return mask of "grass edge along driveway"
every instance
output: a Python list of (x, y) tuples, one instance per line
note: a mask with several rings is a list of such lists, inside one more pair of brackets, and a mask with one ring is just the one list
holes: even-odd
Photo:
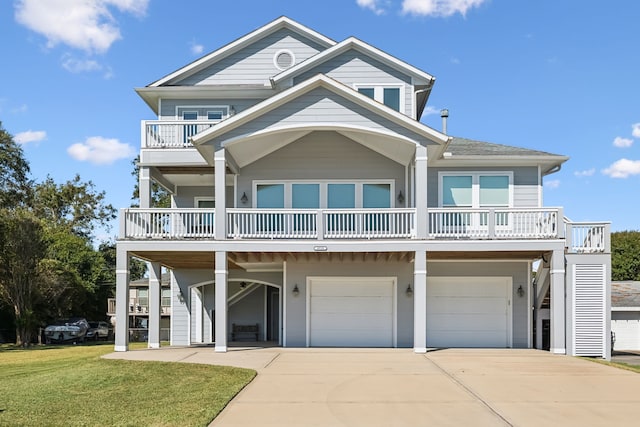
[(157, 426), (206, 426), (214, 419), (233, 397), (255, 377), (256, 372), (248, 369), (183, 363), (106, 360), (99, 357), (112, 351), (112, 344), (86, 346), (47, 346), (28, 349), (18, 349), (8, 346), (0, 346), (0, 425), (23, 426), (43, 425), (52, 426), (121, 426), (134, 425)]

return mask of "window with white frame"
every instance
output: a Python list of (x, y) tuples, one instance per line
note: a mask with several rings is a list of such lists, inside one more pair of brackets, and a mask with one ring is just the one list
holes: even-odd
[(404, 107), (402, 101), (404, 98), (404, 85), (378, 85), (356, 84), (355, 87), (358, 92), (371, 98), (397, 111), (404, 112)]
[(392, 180), (382, 181), (332, 181), (314, 182), (310, 181), (288, 182), (274, 182), (258, 181), (254, 182), (255, 206), (261, 208), (327, 209), (372, 208), (388, 208), (392, 207), (393, 184)]
[(508, 207), (512, 206), (513, 194), (513, 174), (510, 172), (440, 172), (439, 177), (439, 205), (442, 207), (467, 207), (472, 208), (495, 207)]

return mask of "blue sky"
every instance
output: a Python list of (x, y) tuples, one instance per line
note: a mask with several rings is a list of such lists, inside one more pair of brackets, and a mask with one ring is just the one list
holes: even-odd
[[(142, 87), (284, 14), (337, 41), (353, 35), (437, 77), (424, 123), (440, 130), (439, 109), (450, 109), (448, 129), (451, 135), (536, 149), (571, 156), (560, 172), (545, 178), (545, 206), (565, 206), (565, 214), (574, 221), (610, 220), (614, 231), (640, 228), (640, 83), (639, 26), (640, 2), (620, 0), (606, 2), (589, 0), (325, 0), (321, 2), (290, 0), (215, 2), (208, 0), (181, 2), (157, 0), (15, 0), (0, 6), (0, 54), (3, 59), (0, 68), (0, 121), (23, 147), (34, 177), (39, 180), (49, 175), (61, 183), (79, 173), (84, 180), (92, 180), (115, 207), (129, 207), (133, 184), (131, 161), (140, 147), (140, 120), (154, 118), (153, 113), (135, 93), (134, 87)], [(110, 232), (98, 238), (116, 235), (116, 222)]]

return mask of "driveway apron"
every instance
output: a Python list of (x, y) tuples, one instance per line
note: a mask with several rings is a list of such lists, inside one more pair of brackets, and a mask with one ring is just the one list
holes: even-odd
[(258, 376), (225, 409), (211, 425), (219, 426), (531, 426), (535, 425), (592, 426), (635, 425), (640, 416), (640, 375), (580, 359), (533, 350), (440, 350), (421, 355), (402, 349), (280, 349), (264, 367), (258, 369)]

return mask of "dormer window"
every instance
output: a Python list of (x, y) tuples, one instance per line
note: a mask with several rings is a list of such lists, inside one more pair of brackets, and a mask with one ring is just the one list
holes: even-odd
[(402, 103), (401, 101), (403, 96), (403, 86), (399, 85), (369, 85), (364, 84), (355, 86), (358, 92), (383, 104), (399, 112), (403, 112)]

